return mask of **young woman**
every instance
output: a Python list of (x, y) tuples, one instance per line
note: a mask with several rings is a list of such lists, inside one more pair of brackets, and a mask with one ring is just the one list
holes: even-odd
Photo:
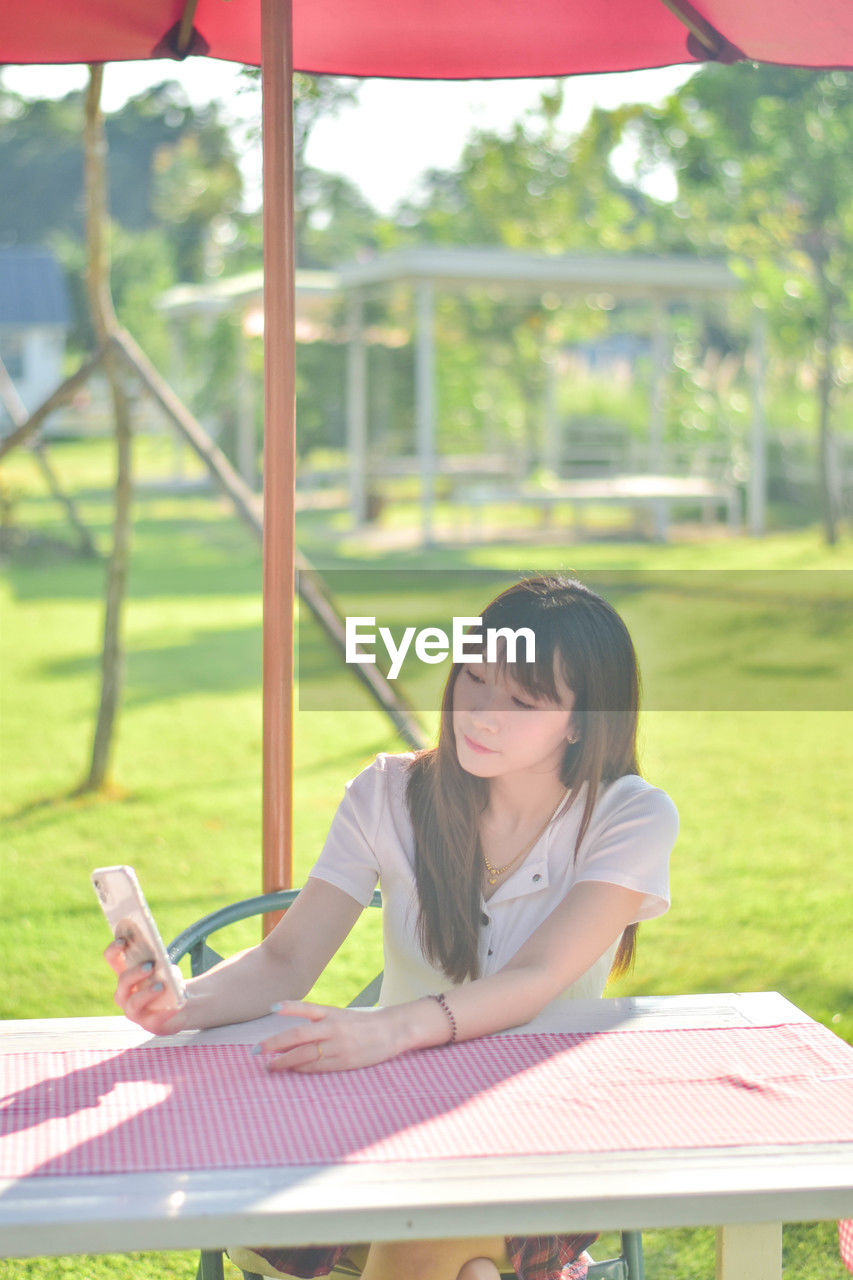
[[(641, 779), (636, 755), (639, 679), (634, 648), (622, 619), (605, 600), (573, 578), (537, 575), (507, 589), (482, 611), (482, 629), (533, 630), (536, 661), (524, 662), (524, 644), (512, 663), (503, 641), (490, 661), (454, 664), (445, 687), (437, 748), (414, 754), (382, 754), (348, 784), (322, 852), (296, 902), (263, 943), (188, 983), (189, 1002), (177, 1015), (158, 1012), (159, 991), (140, 967), (124, 969), (121, 944), (113, 943), (105, 955), (119, 976), (116, 999), (126, 1015), (156, 1034), (242, 1021), (276, 1010), (302, 1020), (257, 1046), (269, 1071), (328, 1072), (367, 1066), (403, 1053), (516, 1027), (558, 1026), (562, 1001), (601, 995), (609, 974), (625, 972), (632, 960), (638, 923), (668, 908), (668, 859), (679, 825), (670, 797)], [(500, 1269), (515, 1269), (521, 1280), (574, 1280), (585, 1275), (587, 1236), (410, 1242), (369, 1246), (362, 1280), (494, 1280)], [(378, 1011), (339, 1009), (302, 1002), (367, 905), (378, 880), (382, 887), (385, 969)], [(266, 1272), (305, 1276), (326, 1274), (347, 1250), (262, 1250)]]

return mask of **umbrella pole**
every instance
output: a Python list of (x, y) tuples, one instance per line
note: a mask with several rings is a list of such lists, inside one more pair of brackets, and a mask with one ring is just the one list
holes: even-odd
[(290, 0), (261, 0), (262, 41), (264, 237), (265, 386), (263, 587), (264, 607), (263, 640), (263, 888), (265, 892), (291, 886), (293, 681), (295, 401), (292, 91), (292, 6)]

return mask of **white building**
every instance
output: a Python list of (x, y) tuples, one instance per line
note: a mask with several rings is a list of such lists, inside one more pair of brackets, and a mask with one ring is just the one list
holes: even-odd
[[(47, 250), (36, 248), (0, 248), (0, 356), (27, 410), (33, 411), (61, 382), (66, 338), (71, 322), (70, 300), (64, 275), (54, 256)], [(0, 434), (7, 434), (12, 424), (0, 400)]]

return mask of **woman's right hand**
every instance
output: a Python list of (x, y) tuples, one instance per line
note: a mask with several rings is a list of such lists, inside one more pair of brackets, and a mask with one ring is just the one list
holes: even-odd
[(116, 940), (105, 949), (104, 958), (118, 976), (114, 1000), (126, 1017), (154, 1035), (168, 1035), (184, 1029), (188, 1023), (187, 1006), (176, 1010), (173, 1005), (165, 1005), (169, 997), (162, 984), (157, 979), (151, 962), (126, 968), (125, 945), (124, 941)]

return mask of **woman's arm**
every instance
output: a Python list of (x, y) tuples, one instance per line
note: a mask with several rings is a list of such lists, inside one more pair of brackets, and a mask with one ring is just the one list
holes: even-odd
[[(457, 987), (447, 996), (458, 1026), (458, 1040), (468, 1039), (531, 1022), (555, 997), (575, 982), (618, 940), (627, 925), (636, 919), (637, 910), (645, 895), (620, 885), (585, 880), (574, 887), (505, 966), (493, 975)], [(411, 1003), (411, 1034), (415, 1039), (427, 1032), (421, 1025), (420, 1001)], [(430, 1010), (430, 1024), (436, 1021)]]
[[(646, 894), (602, 881), (584, 881), (575, 885), (502, 970), (452, 989), (446, 997), (456, 1020), (458, 1040), (465, 1040), (528, 1023), (554, 998), (579, 978), (613, 944), (636, 915)], [(446, 1013), (435, 1000), (428, 997), (378, 1010), (344, 1010), (284, 1001), (280, 1012), (310, 1020), (263, 1041), (269, 1068), (306, 1071), (347, 1069), (382, 1061), (401, 1052), (446, 1043), (452, 1030)]]
[(141, 965), (125, 969), (122, 943), (112, 943), (104, 955), (119, 977), (114, 999), (126, 1016), (156, 1035), (250, 1020), (268, 1013), (273, 1002), (290, 999), (299, 1000), (306, 995), (351, 930), (363, 908), (353, 897), (330, 883), (311, 877), (281, 920), (261, 944), (222, 962), (206, 973), (187, 982), (187, 1004), (177, 1012), (161, 1009), (163, 997), (152, 977)]

